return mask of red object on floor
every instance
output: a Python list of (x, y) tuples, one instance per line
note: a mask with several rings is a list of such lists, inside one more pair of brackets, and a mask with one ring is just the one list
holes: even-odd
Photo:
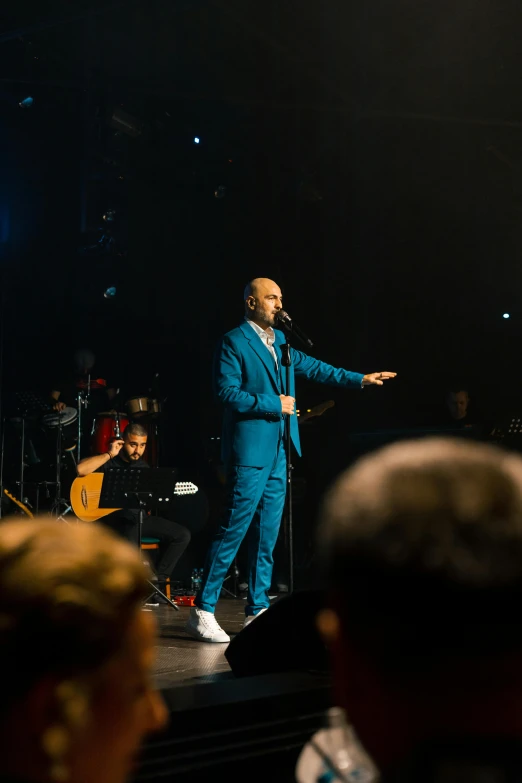
[(195, 602), (195, 595), (175, 595), (172, 599), (175, 604), (185, 606), (195, 606), (194, 600)]

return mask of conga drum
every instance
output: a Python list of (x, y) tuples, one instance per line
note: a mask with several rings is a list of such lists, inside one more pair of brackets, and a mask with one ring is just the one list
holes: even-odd
[(108, 412), (103, 412), (96, 415), (91, 441), (91, 454), (94, 455), (104, 453), (108, 451), (110, 442), (118, 437), (118, 419), (119, 421), (119, 433), (122, 434), (129, 423), (129, 419), (124, 413)]
[(57, 443), (57, 430), (60, 425), (61, 429), (61, 445), (62, 451), (72, 451), (76, 447), (78, 435), (78, 408), (66, 407), (61, 411), (53, 411), (46, 414), (42, 417), (42, 423), (45, 431), (52, 433), (54, 443)]

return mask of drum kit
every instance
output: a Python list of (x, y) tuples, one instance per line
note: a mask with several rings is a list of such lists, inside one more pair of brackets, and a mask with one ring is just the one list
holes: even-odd
[(138, 420), (144, 418), (157, 418), (161, 413), (161, 404), (159, 400), (142, 397), (134, 397), (127, 400), (126, 407), (131, 418)]
[[(159, 421), (162, 411), (160, 400), (143, 397), (133, 397), (126, 401), (123, 412), (113, 410), (87, 413), (90, 403), (90, 388), (78, 390), (76, 407), (68, 406), (59, 411), (47, 400), (32, 392), (17, 392), (14, 396), (15, 402), (8, 421), (20, 444), (15, 450), (18, 454), (19, 467), (16, 493), (23, 502), (30, 502), (25, 493), (33, 489), (37, 514), (41, 492), (44, 488), (46, 498), (51, 498), (50, 488), (54, 487), (54, 500), (50, 512), (62, 516), (71, 508), (62, 497), (62, 471), (68, 464), (73, 466), (71, 479), (75, 478), (77, 461), (86, 457), (106, 452), (112, 440), (120, 438), (129, 422), (140, 422), (147, 430), (148, 436), (147, 449), (144, 457), (152, 467), (159, 467)], [(2, 432), (0, 470), (0, 489), (3, 485), (4, 450), (6, 429), (4, 425)], [(13, 453), (8, 462), (13, 465)]]
[(159, 467), (159, 420), (162, 410), (161, 401), (145, 397), (131, 397), (125, 404), (125, 412), (110, 411), (97, 413), (93, 423), (91, 435), (91, 454), (106, 453), (112, 440), (120, 437), (129, 423), (138, 422), (146, 428), (148, 434), (147, 447), (144, 457), (151, 467)]

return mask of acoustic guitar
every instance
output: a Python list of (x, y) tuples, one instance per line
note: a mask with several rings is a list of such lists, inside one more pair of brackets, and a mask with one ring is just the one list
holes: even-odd
[(27, 506), (10, 493), (7, 489), (4, 488), (4, 494), (13, 502), (27, 514), (30, 518), (34, 518), (34, 516)]
[[(104, 474), (102, 473), (93, 473), (86, 476), (76, 478), (72, 484), (70, 494), (70, 501), (73, 511), (77, 518), (85, 522), (98, 520), (102, 517), (122, 509), (114, 508), (99, 508), (99, 504)], [(176, 496), (194, 494), (198, 491), (198, 487), (190, 482), (177, 482), (173, 489), (172, 494)]]

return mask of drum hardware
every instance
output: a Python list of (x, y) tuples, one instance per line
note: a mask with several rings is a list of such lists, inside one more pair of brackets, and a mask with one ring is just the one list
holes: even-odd
[(71, 448), (65, 449), (66, 452), (69, 456), (71, 460), (74, 467), (75, 473), (77, 473), (77, 461), (75, 457), (73, 452), (75, 448), (75, 445)]
[(62, 424), (63, 412), (59, 411), (58, 414), (57, 435), (56, 442), (56, 491), (55, 502), (52, 508), (52, 512), (54, 512), (56, 508), (59, 508), (61, 502), (67, 502), (61, 498), (61, 471), (62, 449)]
[[(58, 515), (57, 517), (57, 521), (67, 522), (65, 523), (69, 524), (71, 520), (65, 519), (65, 516), (70, 512), (72, 512), (72, 508), (69, 504), (63, 512)], [(74, 520), (78, 521), (76, 517), (74, 517)]]
[[(49, 500), (51, 496), (50, 489), (51, 488), (56, 486), (56, 482), (52, 481), (26, 481), (24, 484), (24, 489), (34, 490), (34, 508), (27, 496), (21, 500), (33, 510), (35, 515), (39, 514), (40, 505), (41, 489), (45, 488), (45, 498)], [(15, 486), (19, 488), (19, 481), (15, 482)]]
[(114, 431), (116, 439), (121, 439), (120, 424), (120, 414), (116, 411), (115, 418), (115, 424)]
[(90, 373), (89, 372), (86, 387), (86, 393), (84, 396), (84, 391), (85, 385), (81, 385), (77, 395), (78, 416), (77, 445), (78, 449), (77, 454), (77, 460), (80, 461), (82, 448), (82, 410), (83, 408), (87, 409), (90, 403), (91, 381)]
[[(78, 419), (77, 432), (77, 461), (81, 461), (82, 449), (83, 445), (82, 440), (82, 413), (84, 409), (87, 410), (91, 402), (91, 390), (105, 388), (106, 386), (106, 381), (102, 379), (91, 380), (91, 376), (89, 372), (87, 378), (87, 382), (80, 381), (76, 384), (78, 389), (77, 398)], [(94, 421), (93, 423), (93, 431), (94, 429)]]
[(129, 423), (129, 419), (125, 414), (116, 411), (112, 412), (99, 412), (93, 422), (91, 441), (91, 455), (107, 453), (111, 441), (121, 437), (121, 430), (124, 430)]
[(61, 503), (65, 502), (61, 497), (61, 479), (62, 461), (64, 454), (71, 454), (72, 450), (76, 447), (76, 443), (66, 443), (65, 438), (68, 429), (71, 435), (73, 430), (78, 438), (78, 429), (76, 423), (78, 419), (78, 409), (67, 406), (58, 411), (54, 410), (46, 414), (42, 418), (42, 425), (48, 430), (52, 431), (56, 428), (56, 474), (55, 478), (56, 492), (54, 507), (59, 509)]
[(89, 402), (89, 396), (84, 396), (83, 391), (79, 391), (77, 395), (77, 409), (78, 413), (77, 424), (77, 459), (79, 462), (81, 458), (82, 442), (82, 431), (83, 409), (87, 409)]
[(107, 388), (107, 381), (101, 378), (95, 379), (91, 379), (90, 373), (87, 377), (87, 381), (81, 380), (77, 381), (76, 386), (83, 390), (87, 390), (87, 395), (90, 399), (90, 390), (101, 390)]
[(45, 495), (46, 499), (50, 499), (50, 495), (49, 486), (55, 486), (53, 482), (42, 481), (44, 482), (36, 482), (36, 513), (38, 514), (39, 510), (40, 500), (40, 488), (43, 487), (45, 488)]
[(162, 410), (161, 402), (159, 400), (148, 398), (148, 404), (150, 415), (154, 418), (158, 417), (161, 414)]
[(21, 424), (20, 457), (20, 478), (19, 482), (20, 490), (20, 497), (23, 502), (24, 496), (24, 471), (26, 466), (25, 461), (26, 435), (26, 421), (36, 421), (42, 413), (48, 412), (51, 407), (47, 400), (37, 393), (27, 391), (23, 392), (14, 392), (15, 407), (14, 416), (11, 420)]
[[(41, 490), (44, 486), (46, 498), (51, 498), (50, 488), (54, 488), (52, 507), (59, 513), (67, 503), (61, 496), (62, 484), (62, 461), (71, 459), (76, 474), (76, 463), (73, 453), (77, 449), (76, 434), (76, 423), (79, 419), (78, 410), (72, 407), (65, 407), (62, 412), (53, 409), (53, 402), (35, 392), (14, 392), (9, 418), (3, 421), (0, 460), (0, 496), (4, 486), (5, 446), (6, 421), (12, 426), (20, 439), (19, 478), (17, 482), (17, 496), (31, 507), (26, 497), (26, 490), (30, 487), (37, 492), (31, 499), (36, 505), (35, 513), (39, 512)], [(38, 473), (47, 464), (54, 473), (54, 477), (43, 474), (42, 478), (54, 478), (53, 481), (35, 481), (35, 476), (26, 476), (26, 468), (38, 468)], [(47, 461), (45, 444), (51, 435), (51, 453)]]
[(105, 388), (106, 383), (103, 379), (93, 380), (88, 375), (88, 381), (77, 394), (78, 416), (77, 422), (76, 455), (76, 461), (79, 462), (83, 457), (85, 453), (92, 454), (92, 449), (90, 448), (96, 427), (96, 420), (93, 416), (90, 432), (84, 432), (84, 419), (85, 413), (91, 404), (91, 389), (99, 390)]
[(56, 516), (57, 520), (62, 521), (68, 521), (64, 520), (64, 516), (72, 510), (70, 505), (64, 498), (60, 498), (51, 506), (51, 514)]

